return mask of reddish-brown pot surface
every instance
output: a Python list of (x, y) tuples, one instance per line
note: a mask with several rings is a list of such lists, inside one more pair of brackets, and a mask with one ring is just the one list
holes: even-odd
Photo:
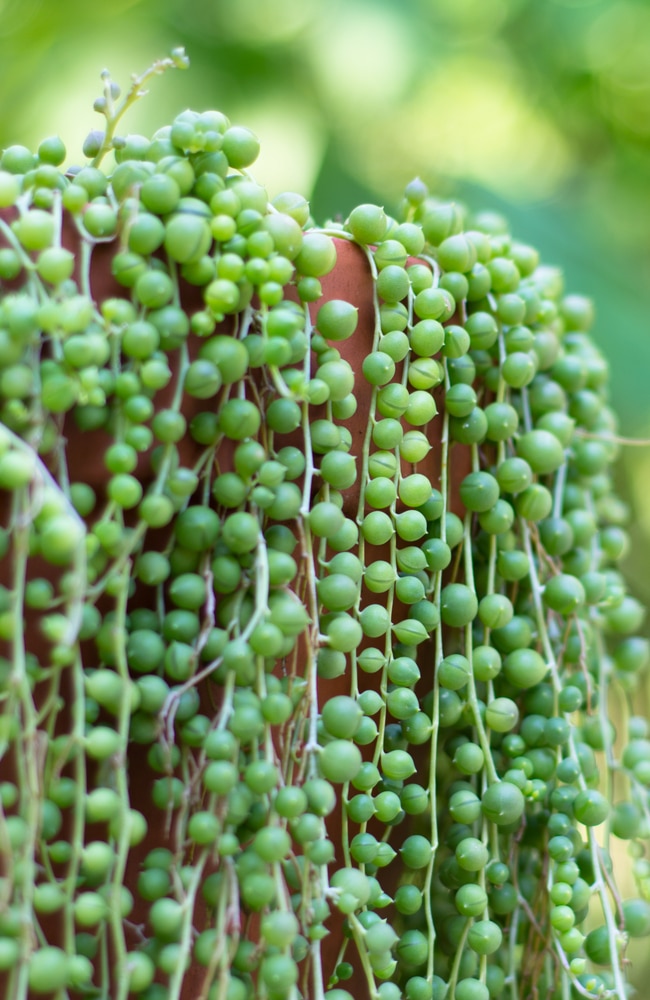
[[(351, 454), (361, 456), (369, 422), (372, 388), (361, 373), (362, 361), (372, 347), (375, 324), (373, 283), (366, 255), (356, 244), (337, 239), (338, 262), (332, 272), (322, 279), (323, 298), (313, 309), (313, 317), (323, 301), (342, 298), (358, 307), (359, 325), (351, 338), (336, 345), (355, 373), (356, 414), (346, 422), (352, 437)], [(130, 851), (125, 883), (133, 893), (136, 905), (129, 919), (134, 926), (147, 923), (147, 906), (137, 897), (136, 884), (142, 860), (153, 847), (167, 845), (169, 837), (160, 813), (151, 801), (151, 786), (155, 776), (147, 762), (147, 747), (131, 743), (126, 763), (131, 803), (146, 815), (150, 828), (145, 841)], [(66, 419), (63, 427), (70, 480), (87, 482), (96, 490), (101, 511), (108, 475), (102, 458), (109, 439), (104, 432), (81, 433), (71, 419)], [(94, 250), (91, 269), (91, 292), (97, 304), (112, 296), (124, 296), (125, 290), (112, 278), (110, 264), (114, 249), (110, 244), (99, 245)], [(440, 477), (440, 432), (443, 417), (438, 416), (426, 428), (433, 449), (418, 467), (436, 486)], [(333, 970), (342, 940), (342, 920), (334, 914), (326, 924), (330, 932), (323, 942), (323, 965), (326, 982)], [(206, 996), (203, 967), (194, 966), (185, 974), (182, 1000)], [(469, 469), (469, 449), (456, 444), (451, 450), (451, 481), (457, 483)], [(348, 675), (332, 680), (319, 682), (319, 703), (332, 696), (350, 692)], [(203, 307), (200, 290), (185, 284), (182, 289), (182, 305), (189, 314)], [(178, 446), (182, 465), (191, 466), (201, 451), (188, 434)], [(430, 683), (433, 670), (433, 652), (429, 642), (417, 649), (425, 683)], [(359, 501), (359, 480), (344, 495), (344, 509), (347, 516), (355, 519)], [(335, 846), (341, 842), (341, 805), (327, 819), (327, 831)], [(148, 454), (142, 454), (136, 472), (145, 487), (153, 480)], [(233, 444), (227, 441), (217, 455), (221, 472), (231, 469)], [(36, 630), (28, 628), (30, 650), (41, 657), (48, 649)], [(197, 412), (209, 408), (209, 404), (186, 396), (183, 411), (188, 420)], [(355, 977), (344, 984), (360, 1000), (367, 996), (364, 979)], [(214, 685), (202, 690), (202, 710), (214, 714)], [(57, 917), (44, 921), (43, 928), (53, 944), (60, 938)], [(155, 397), (156, 408), (167, 406), (174, 392), (173, 382)], [(65, 224), (64, 241), (74, 250), (79, 244), (73, 226)], [(200, 901), (195, 914), (195, 925), (200, 932), (207, 915)], [(391, 882), (397, 884), (399, 861), (385, 874), (388, 890)], [(282, 444), (302, 445), (301, 431), (283, 437)], [(387, 547), (373, 547), (367, 557), (375, 559), (386, 558)], [(0, 582), (9, 584), (11, 568), (6, 561), (0, 568)], [(131, 606), (146, 605), (148, 594), (137, 591)], [(103, 829), (88, 827), (87, 840), (101, 838)], [(12, 775), (11, 759), (6, 759), (2, 767), (3, 780)], [(366, 687), (378, 684), (376, 675), (361, 675)], [(34, 575), (52, 574), (52, 570), (38, 564), (33, 570)], [(0, 504), (1, 523), (7, 523), (7, 502)], [(69, 703), (74, 695), (64, 680), (63, 691)], [(66, 710), (59, 717), (63, 731), (69, 720)], [(456, 490), (451, 489), (451, 505), (457, 506)], [(155, 532), (148, 536), (148, 547), (156, 542)], [(438, 408), (443, 409), (442, 388), (438, 396)], [(335, 864), (343, 864), (339, 848)], [(133, 947), (138, 943), (136, 937), (126, 944)], [(190, 344), (190, 353), (197, 348), (196, 342)], [(362, 600), (376, 599), (365, 593)], [(314, 419), (321, 415), (315, 407)]]

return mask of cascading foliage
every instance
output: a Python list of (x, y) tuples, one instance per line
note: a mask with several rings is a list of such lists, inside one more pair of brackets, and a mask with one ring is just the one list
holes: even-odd
[[(269, 196), (245, 171), (259, 152), (256, 137), (218, 112), (184, 112), (151, 138), (116, 135), (117, 122), (151, 75), (186, 60), (180, 51), (142, 75), (123, 99), (107, 74), (97, 107), (107, 125), (86, 140), (83, 167), (65, 170), (62, 141), (5, 148), (0, 160), (0, 495), (3, 499), (0, 700), (0, 965), (5, 996), (229, 1000), (467, 1000), (633, 996), (626, 982), (626, 940), (650, 933), (649, 725), (635, 710), (637, 679), (649, 661), (641, 608), (616, 568), (626, 550), (625, 511), (609, 477), (618, 442), (607, 398), (608, 366), (588, 335), (593, 309), (491, 213), (470, 216), (409, 183), (398, 221), (373, 204), (356, 207), (344, 224), (317, 228), (301, 195)], [(356, 244), (374, 288), (374, 332), (361, 335), (355, 303), (322, 294), (321, 279), (341, 263), (346, 242)], [(93, 261), (100, 251), (121, 292), (98, 301), (93, 295)], [(610, 855), (613, 846), (635, 876), (632, 898), (622, 901)], [(84, 480), (84, 463), (92, 457), (103, 469), (99, 487)], [(69, 225), (77, 230), (72, 250), (61, 243)], [(112, 150), (116, 163), (109, 175), (99, 165)]]

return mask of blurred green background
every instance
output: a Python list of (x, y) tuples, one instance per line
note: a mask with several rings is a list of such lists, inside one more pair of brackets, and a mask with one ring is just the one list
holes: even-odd
[[(188, 106), (201, 110), (215, 106), (259, 134), (263, 152), (253, 172), (272, 194), (291, 188), (311, 196), (314, 217), (321, 222), (370, 199), (394, 209), (405, 184), (418, 173), (435, 193), (464, 201), (471, 208), (495, 208), (508, 215), (517, 238), (537, 245), (545, 261), (564, 267), (568, 289), (592, 295), (597, 305), (596, 337), (611, 365), (613, 402), (625, 435), (650, 436), (650, 7), (647, 0), (228, 0), (147, 0), (0, 0), (0, 147), (17, 142), (34, 147), (44, 136), (59, 132), (68, 146), (71, 163), (80, 160), (83, 137), (102, 122), (91, 108), (101, 89), (99, 72), (105, 65), (122, 85), (174, 46), (184, 45), (193, 65), (188, 73), (171, 72), (151, 84), (152, 93), (131, 112), (125, 131), (150, 133)], [(634, 592), (650, 607), (650, 447), (623, 449), (618, 473), (621, 491), (632, 507), (631, 552), (626, 567)]]

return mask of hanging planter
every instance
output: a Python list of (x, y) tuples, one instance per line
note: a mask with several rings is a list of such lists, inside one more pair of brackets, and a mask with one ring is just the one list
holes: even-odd
[[(288, 193), (273, 200), (246, 172), (259, 151), (256, 138), (217, 112), (185, 112), (152, 138), (115, 136), (116, 124), (150, 75), (185, 60), (179, 52), (138, 79), (122, 102), (109, 77), (97, 105), (107, 128), (86, 140), (87, 165), (64, 174), (61, 140), (45, 139), (36, 153), (10, 146), (0, 158), (0, 319), (1, 661), (0, 966), (5, 996), (236, 1000), (487, 1000), (499, 997), (625, 996), (625, 942), (650, 932), (646, 869), (648, 725), (634, 713), (618, 737), (608, 718), (610, 701), (633, 707), (637, 678), (648, 662), (647, 641), (637, 635), (644, 614), (615, 567), (625, 551), (624, 510), (607, 473), (616, 452), (615, 421), (606, 403), (607, 365), (588, 336), (592, 307), (490, 214), (467, 220), (458, 207), (437, 201), (418, 180), (407, 186), (400, 222), (372, 204), (356, 207), (342, 226), (314, 227), (305, 199)], [(627, 839), (638, 886), (635, 899), (620, 902), (608, 846)], [(110, 149), (118, 162), (109, 176), (98, 168)]]

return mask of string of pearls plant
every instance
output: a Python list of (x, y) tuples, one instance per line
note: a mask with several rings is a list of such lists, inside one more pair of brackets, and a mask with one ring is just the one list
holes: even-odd
[[(616, 568), (627, 546), (626, 511), (611, 485), (616, 423), (607, 403), (608, 366), (589, 336), (593, 308), (583, 297), (564, 294), (561, 274), (512, 237), (501, 218), (437, 201), (419, 180), (407, 185), (399, 222), (374, 205), (358, 205), (344, 223), (317, 228), (301, 195), (268, 196), (246, 171), (259, 152), (256, 137), (218, 112), (184, 112), (151, 138), (117, 135), (117, 124), (152, 75), (187, 62), (181, 50), (147, 70), (123, 99), (107, 73), (97, 108), (107, 123), (85, 141), (83, 167), (62, 170), (66, 152), (59, 138), (5, 149), (0, 160), (0, 488), (5, 510), (0, 598), (0, 755), (0, 966), (6, 998), (265, 1000), (470, 1000), (633, 996), (625, 978), (627, 938), (650, 934), (649, 722), (634, 712), (637, 680), (649, 661), (641, 608)], [(321, 279), (333, 270), (346, 241), (360, 247), (374, 291), (375, 335), (358, 345), (357, 308), (343, 297), (322, 299)], [(609, 849), (624, 840), (637, 889), (621, 900)], [(101, 250), (121, 293), (96, 301), (91, 268)], [(105, 490), (83, 480), (83, 447), (102, 456)], [(133, 797), (134, 760), (150, 774), (147, 803)], [(363, 447), (354, 453), (350, 420), (363, 422)], [(339, 953), (327, 965), (323, 946), (330, 931)], [(363, 360), (356, 371), (344, 355), (352, 343)], [(77, 231), (72, 251), (61, 242), (70, 221)], [(196, 310), (184, 307), (189, 286), (200, 300)], [(99, 168), (109, 151), (116, 161), (109, 175)]]

